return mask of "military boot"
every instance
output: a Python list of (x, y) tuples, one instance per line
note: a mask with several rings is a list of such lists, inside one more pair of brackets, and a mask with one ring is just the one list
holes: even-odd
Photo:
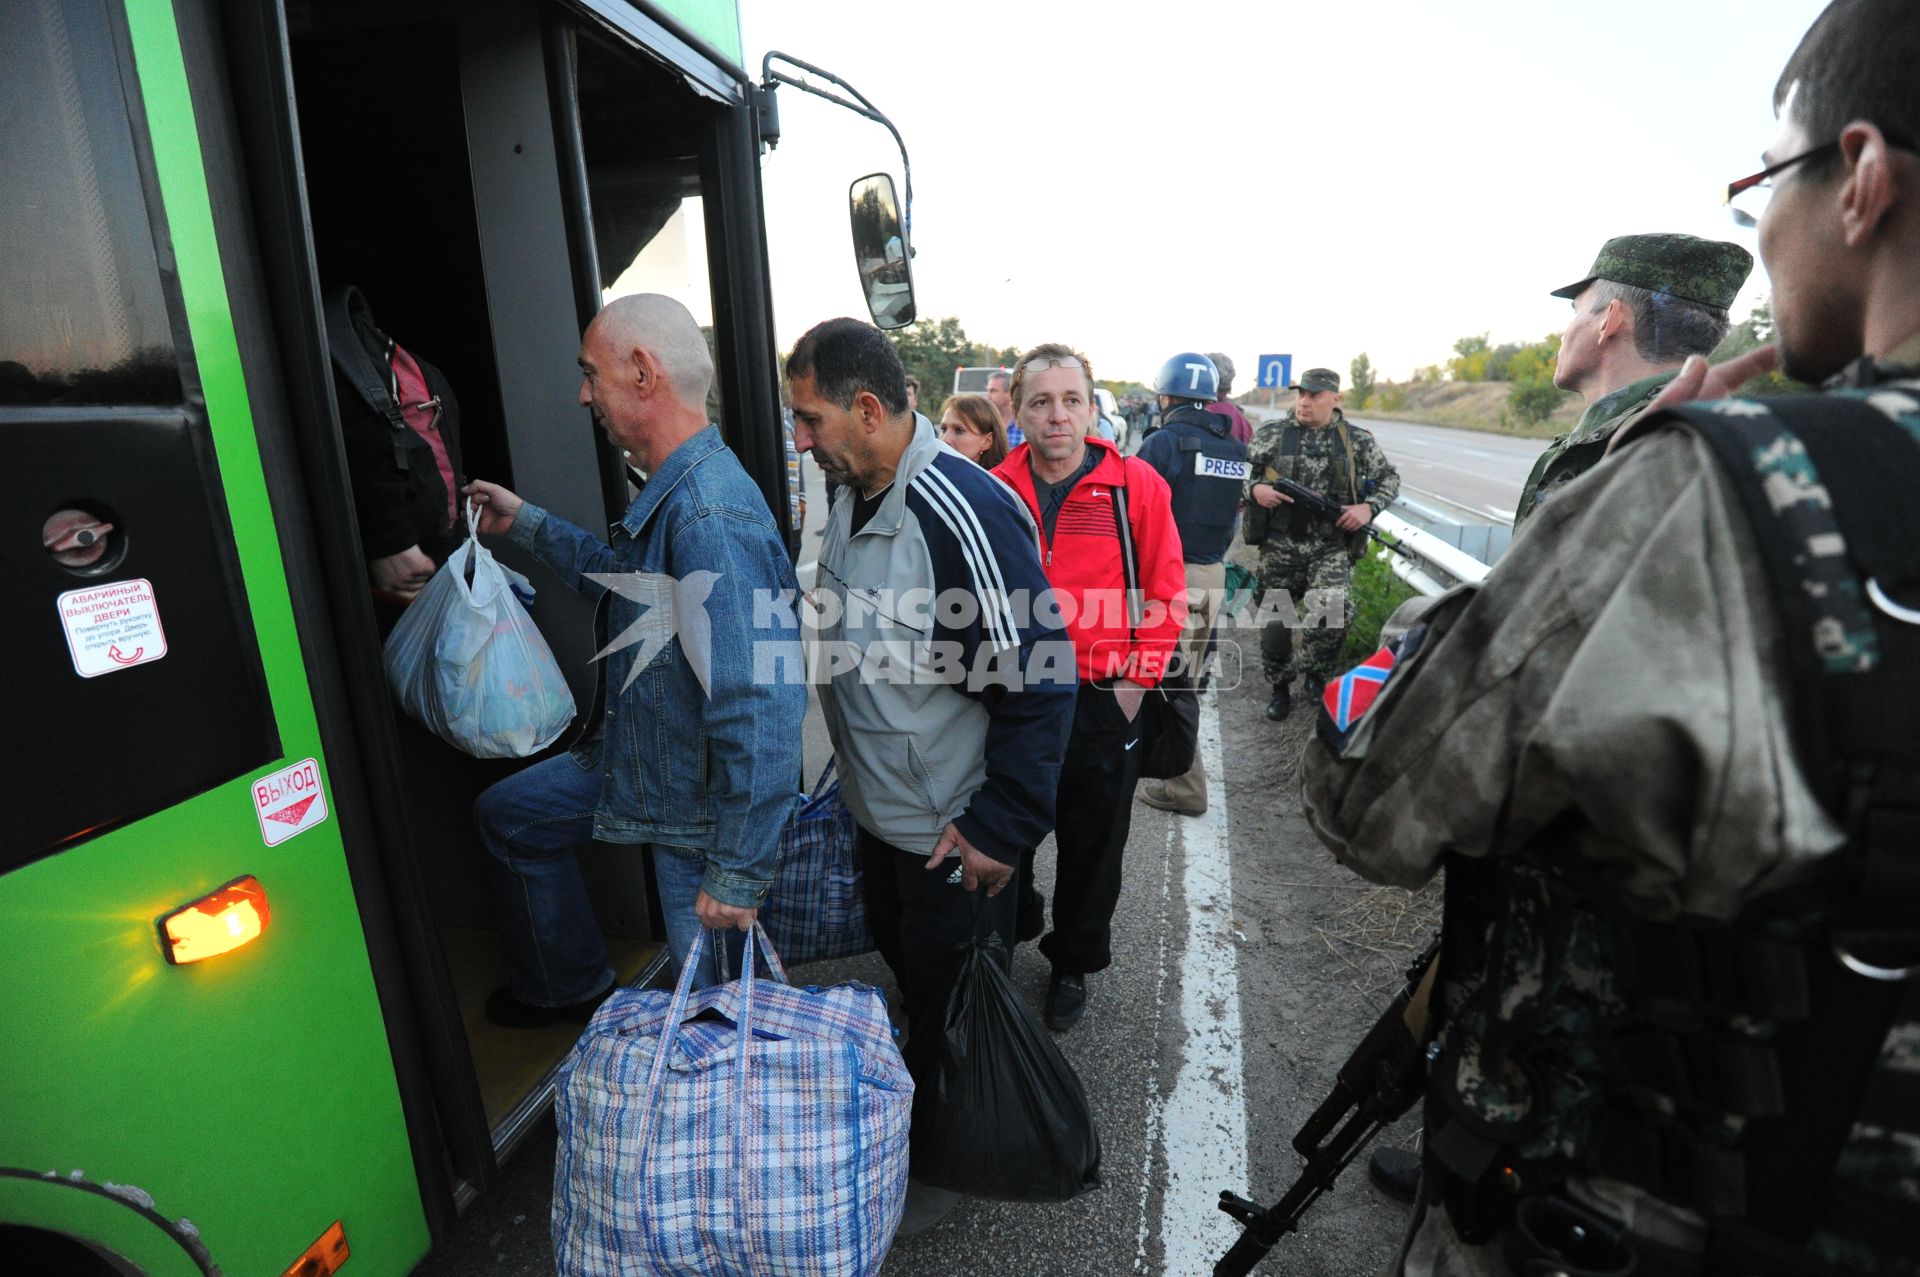
[(1266, 717), (1271, 721), (1283, 721), (1291, 711), (1291, 699), (1289, 687), (1285, 685), (1273, 685), (1273, 694), (1266, 709)]

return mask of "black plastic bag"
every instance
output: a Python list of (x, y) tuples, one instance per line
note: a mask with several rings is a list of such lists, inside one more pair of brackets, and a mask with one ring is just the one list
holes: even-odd
[(1003, 969), (1006, 953), (997, 936), (973, 941), (950, 994), (941, 1026), (911, 1044), (916, 1087), (911, 1126), (911, 1156), (914, 1180), (976, 1197), (1006, 1201), (1065, 1201), (1099, 1185), (1100, 1140), (1081, 1082), (1038, 1019), (1022, 1004)]
[(1140, 731), (1139, 778), (1167, 780), (1185, 775), (1192, 767), (1197, 750), (1199, 715), (1197, 696), (1190, 674), (1184, 672), (1165, 676), (1158, 685), (1145, 693), (1137, 719)]

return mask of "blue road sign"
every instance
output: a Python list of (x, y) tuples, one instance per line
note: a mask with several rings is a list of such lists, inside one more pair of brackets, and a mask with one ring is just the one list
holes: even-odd
[(1267, 354), (1259, 357), (1257, 384), (1262, 387), (1284, 388), (1291, 383), (1291, 354)]

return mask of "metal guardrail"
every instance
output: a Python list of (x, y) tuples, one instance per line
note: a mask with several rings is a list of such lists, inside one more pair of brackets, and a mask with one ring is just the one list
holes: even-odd
[(1397, 541), (1415, 556), (1415, 561), (1382, 549), (1377, 552), (1387, 555), (1392, 572), (1426, 597), (1436, 596), (1458, 585), (1479, 583), (1492, 570), (1489, 566), (1436, 535), (1412, 524), (1390, 512), (1382, 512), (1374, 521), (1374, 526)]

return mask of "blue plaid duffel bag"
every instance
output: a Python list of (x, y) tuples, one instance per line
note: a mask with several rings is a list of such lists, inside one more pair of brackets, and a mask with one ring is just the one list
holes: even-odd
[(862, 872), (856, 856), (854, 817), (842, 799), (833, 759), (829, 760), (809, 797), (799, 806), (782, 837), (779, 867), (759, 916), (774, 946), (790, 965), (860, 955), (876, 948), (867, 916)]
[[(558, 1142), (551, 1224), (561, 1277), (864, 1277), (879, 1272), (905, 1201), (913, 1084), (893, 1039), (882, 994), (869, 986), (794, 987), (756, 925), (740, 979), (693, 993), (689, 988), (706, 933), (696, 937), (675, 990), (619, 990), (601, 1006), (557, 1075)], [(776, 979), (756, 979), (752, 954), (757, 941)]]

